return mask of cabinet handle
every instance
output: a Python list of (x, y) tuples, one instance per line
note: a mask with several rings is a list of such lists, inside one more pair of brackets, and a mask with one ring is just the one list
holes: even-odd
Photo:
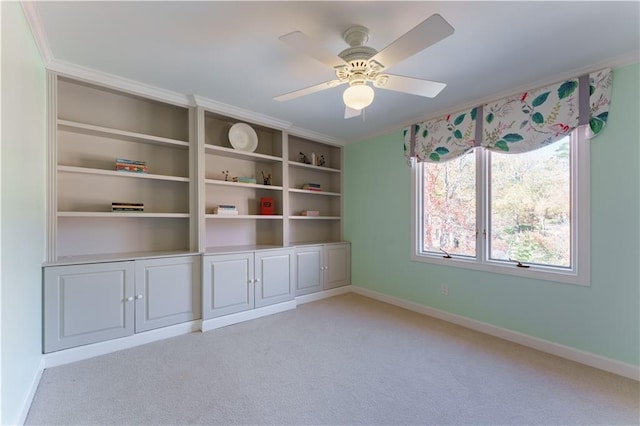
[(136, 297), (137, 300), (138, 298), (138, 300), (143, 298), (143, 295), (142, 294), (138, 294)]
[(134, 298), (130, 296), (130, 297), (127, 298), (126, 301), (130, 301), (129, 302), (134, 300)]

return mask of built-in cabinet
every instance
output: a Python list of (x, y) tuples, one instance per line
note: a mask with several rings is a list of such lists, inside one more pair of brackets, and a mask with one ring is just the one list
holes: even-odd
[[(166, 326), (196, 320), (206, 320), (292, 301), (296, 296), (349, 284), (349, 244), (342, 241), (343, 207), (343, 149), (338, 145), (301, 136), (272, 121), (259, 123), (226, 114), (195, 96), (190, 100), (143, 94), (48, 72), (48, 177), (47, 260), (43, 269), (44, 301), (44, 352), (49, 352), (126, 336)], [(247, 123), (257, 134), (256, 149), (235, 149), (230, 142), (229, 131), (237, 123)], [(218, 214), (219, 206), (235, 206), (237, 214)], [(273, 211), (260, 210), (264, 201), (270, 201)], [(125, 204), (129, 210), (114, 209), (113, 203)], [(124, 170), (121, 164), (133, 164), (133, 170)]]
[(296, 288), (295, 292), (296, 296), (304, 295), (351, 284), (350, 283), (350, 243), (333, 243), (335, 244), (303, 245), (297, 246), (295, 250), (296, 264)]
[(137, 333), (200, 318), (201, 305), (200, 300), (200, 265), (198, 256), (184, 256), (159, 259), (142, 259), (131, 261), (107, 262), (45, 267), (44, 272), (43, 306), (44, 312), (44, 340), (43, 345), (45, 353), (131, 335)]
[(288, 301), (294, 299), (295, 276), (294, 249), (266, 249), (240, 253), (208, 255), (203, 255), (203, 320)]

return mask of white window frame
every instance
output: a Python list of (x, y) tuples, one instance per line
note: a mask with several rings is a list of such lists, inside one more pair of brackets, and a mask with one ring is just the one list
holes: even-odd
[(451, 258), (446, 258), (439, 254), (422, 251), (423, 226), (422, 215), (423, 197), (422, 184), (423, 180), (422, 165), (413, 161), (411, 169), (411, 260), (415, 261), (516, 276), (527, 278), (586, 286), (590, 286), (590, 256), (591, 252), (590, 233), (590, 154), (588, 134), (588, 126), (581, 126), (573, 131), (570, 135), (571, 159), (570, 163), (571, 181), (571, 267), (564, 268), (532, 264), (526, 264), (528, 268), (518, 267), (515, 262), (490, 260), (488, 250), (488, 211), (489, 181), (488, 170), (489, 154), (482, 148), (476, 148), (476, 201), (477, 219), (476, 258), (451, 254)]

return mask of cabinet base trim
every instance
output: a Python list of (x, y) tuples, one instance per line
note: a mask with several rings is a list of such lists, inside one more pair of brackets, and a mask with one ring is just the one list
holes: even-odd
[(352, 287), (350, 285), (327, 290), (317, 292), (299, 296), (296, 297), (295, 300), (298, 305), (312, 302), (335, 296), (347, 293), (352, 292)]
[(228, 315), (202, 321), (201, 330), (203, 332), (209, 331), (215, 329), (220, 328), (269, 315), (295, 309), (297, 305), (296, 301), (294, 300), (273, 305)]
[(151, 330), (125, 337), (91, 344), (62, 350), (61, 351), (45, 354), (45, 368), (49, 368), (74, 362), (102, 355), (168, 338), (191, 333), (199, 330), (200, 321), (196, 320), (166, 327)]

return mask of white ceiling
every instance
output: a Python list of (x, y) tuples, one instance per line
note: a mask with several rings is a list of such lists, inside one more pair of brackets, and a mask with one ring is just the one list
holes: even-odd
[[(543, 82), (549, 84), (552, 77), (565, 78), (568, 73), (590, 71), (597, 67), (637, 62), (640, 49), (640, 2), (538, 2), (384, 1), (252, 2), (237, 1), (163, 2), (46, 2), (29, 2), (26, 10), (46, 56), (57, 63), (73, 64), (186, 95), (192, 94), (289, 123), (295, 128), (324, 135), (328, 139), (347, 143), (390, 132), (406, 125), (478, 100), (486, 100)], [(434, 13), (438, 13), (456, 29), (453, 35), (389, 69), (391, 73), (444, 82), (449, 85), (434, 99), (377, 89), (374, 102), (366, 111), (365, 118), (343, 119), (342, 86), (282, 103), (272, 100), (275, 96), (336, 78), (334, 72), (325, 65), (288, 47), (277, 38), (298, 29), (336, 53), (348, 47), (340, 35), (352, 24), (364, 25), (370, 29), (368, 45), (379, 50)]]

